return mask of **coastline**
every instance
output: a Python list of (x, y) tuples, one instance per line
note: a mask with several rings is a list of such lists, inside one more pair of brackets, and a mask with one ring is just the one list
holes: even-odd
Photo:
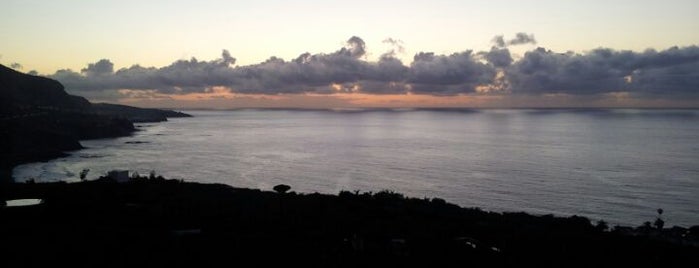
[[(52, 143), (50, 149), (39, 148), (28, 153), (26, 152), (16, 153), (12, 156), (2, 155), (3, 162), (0, 166), (0, 184), (14, 183), (13, 173), (13, 169), (19, 165), (38, 162), (43, 162), (67, 156), (69, 152), (84, 149), (80, 141), (86, 140), (125, 137), (132, 136), (135, 132), (139, 131), (134, 125), (134, 123), (157, 123), (167, 121), (167, 117), (144, 117), (136, 114), (140, 118), (137, 120), (125, 117), (111, 117), (115, 120), (119, 120), (122, 127), (115, 129), (99, 130), (93, 133), (83, 133), (70, 135), (73, 136), (58, 143)], [(191, 115), (178, 112), (172, 112), (177, 114), (173, 117), (191, 117)], [(116, 113), (110, 116), (118, 116)], [(82, 136), (83, 138), (78, 140), (77, 138)], [(166, 113), (171, 111), (162, 111)], [(154, 109), (149, 110), (158, 111)]]
[[(0, 185), (10, 183), (15, 183), (13, 176), (13, 172), (14, 168), (20, 165), (30, 163), (50, 161), (51, 160), (66, 156), (68, 151), (55, 154), (39, 156), (33, 159), (29, 159), (25, 161), (20, 161), (6, 167), (0, 167)], [(78, 150), (80, 149), (75, 149)]]
[(141, 108), (105, 103), (92, 103), (82, 97), (68, 94), (60, 82), (44, 77), (22, 73), (0, 64), (0, 92), (3, 96), (0, 100), (0, 184), (13, 183), (12, 169), (21, 164), (48, 160), (63, 156), (65, 152), (83, 148), (79, 140), (128, 136), (135, 132), (134, 122), (157, 122), (166, 121), (168, 117), (190, 117), (191, 115), (175, 111)]
[[(479, 165), (450, 165), (444, 165), (446, 172), (438, 169), (409, 169), (397, 171), (391, 168), (410, 167), (411, 162), (428, 168), (437, 166), (422, 156), (438, 154), (407, 154), (413, 149), (397, 150), (400, 154), (385, 155), (388, 151), (360, 149), (367, 155), (346, 160), (347, 166), (331, 157), (313, 158), (319, 155), (328, 156), (327, 150), (303, 151), (310, 154), (296, 154), (315, 144), (337, 144), (327, 142), (347, 140), (343, 135), (323, 135), (342, 139), (307, 139), (308, 143), (297, 143), (295, 139), (277, 143), (269, 142), (290, 132), (276, 132), (284, 129), (284, 124), (270, 129), (277, 135), (253, 135), (254, 140), (235, 133), (256, 133), (255, 128), (249, 128), (229, 119), (259, 116), (262, 120), (254, 121), (255, 125), (266, 122), (294, 122), (294, 126), (302, 126), (294, 135), (309, 133), (312, 126), (299, 124), (294, 118), (317, 118), (319, 122), (339, 115), (335, 113), (242, 112), (238, 113), (209, 113), (192, 111), (196, 119), (182, 119), (163, 124), (144, 124), (133, 138), (107, 139), (82, 143), (91, 149), (75, 152), (69, 157), (54, 161), (23, 166), (22, 170), (15, 169), (18, 183), (32, 177), (44, 182), (60, 180), (77, 181), (78, 171), (90, 168), (89, 180), (116, 168), (132, 170), (146, 175), (153, 169), (167, 177), (206, 183), (220, 183), (244, 187), (263, 188), (280, 183), (293, 184), (298, 192), (336, 193), (339, 189), (370, 191), (390, 189), (415, 197), (439, 197), (460, 205), (477, 207), (495, 211), (523, 211), (540, 215), (552, 213), (561, 216), (580, 215), (621, 225), (635, 226), (654, 219), (656, 209), (664, 208), (666, 224), (687, 227), (699, 222), (690, 205), (696, 203), (696, 196), (682, 194), (696, 192), (693, 181), (682, 184), (655, 178), (652, 168), (665, 170), (662, 165), (628, 166), (617, 169), (615, 173), (602, 173), (592, 165), (579, 162), (584, 169), (572, 169), (577, 166), (559, 166), (554, 163), (527, 167), (527, 175), (507, 171), (512, 167), (524, 168), (518, 164), (489, 171), (485, 164), (498, 163), (491, 161), (476, 161)], [(403, 114), (340, 115), (343, 119), (364, 116), (368, 119), (414, 118), (411, 111)], [(667, 169), (667, 178), (682, 178), (693, 173)], [(566, 118), (557, 114), (544, 116), (525, 113), (527, 117), (542, 120)], [(580, 187), (599, 190), (584, 191), (571, 195), (559, 195)], [(332, 164), (332, 168), (310, 164), (298, 165), (293, 163), (314, 163), (321, 160)], [(512, 157), (503, 159), (516, 160), (525, 163), (539, 158)], [(537, 185), (560, 185), (568, 187), (532, 189)], [(671, 199), (654, 193), (678, 191)], [(645, 195), (628, 193), (635, 189), (653, 191)], [(632, 154), (623, 161), (628, 164), (638, 163)], [(607, 158), (613, 160), (618, 158), (604, 157), (615, 152), (603, 152), (596, 159)], [(480, 137), (464, 139), (476, 142), (489, 141)], [(626, 121), (639, 117), (634, 115), (613, 121)], [(538, 152), (549, 152), (549, 147), (536, 147)], [(455, 154), (450, 154), (464, 158), (475, 153)], [(360, 140), (359, 144), (373, 145), (370, 140)], [(406, 182), (399, 184), (391, 184), (391, 178)], [(239, 127), (235, 128), (225, 127), (224, 121)], [(352, 166), (361, 167), (354, 173), (350, 173)], [(522, 118), (521, 112), (507, 115)], [(451, 159), (440, 154), (438, 161)], [(670, 159), (664, 163), (685, 163)], [(492, 139), (501, 144), (508, 139)], [(285, 160), (278, 162), (266, 162), (267, 159)], [(430, 117), (445, 114), (429, 112)], [(552, 174), (541, 180), (539, 174)], [(361, 133), (368, 128), (356, 127)], [(412, 156), (395, 162), (401, 156)], [(340, 152), (353, 148), (338, 148)], [(539, 173), (558, 170), (565, 172)], [(557, 200), (547, 204), (546, 199)], [(456, 120), (461, 118), (446, 114)], [(370, 160), (381, 165), (371, 165)], [(470, 118), (482, 115), (466, 115)], [(394, 161), (397, 165), (385, 165)]]

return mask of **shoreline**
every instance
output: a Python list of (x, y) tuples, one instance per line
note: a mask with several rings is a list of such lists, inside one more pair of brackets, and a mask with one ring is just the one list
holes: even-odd
[[(480, 199), (470, 198), (467, 194), (462, 200), (458, 194), (445, 193), (446, 191), (439, 192), (430, 192), (425, 195), (436, 197), (444, 197), (450, 201), (454, 202), (461, 205), (471, 205), (493, 210), (498, 211), (525, 211), (529, 213), (535, 213), (540, 215), (550, 213), (561, 216), (566, 216), (574, 214), (583, 215), (596, 220), (601, 219), (616, 224), (634, 226), (639, 225), (648, 220), (653, 221), (656, 208), (662, 208), (667, 210), (665, 215), (669, 224), (687, 227), (696, 223), (696, 215), (691, 213), (691, 206), (685, 206), (682, 204), (692, 204), (692, 202), (674, 202), (674, 204), (681, 204), (676, 207), (664, 203), (657, 205), (655, 201), (649, 201), (643, 205), (638, 205), (634, 206), (634, 203), (624, 203), (620, 201), (618, 207), (599, 205), (593, 205), (583, 202), (582, 203), (570, 202), (565, 199), (558, 199), (562, 202), (569, 202), (565, 206), (560, 206), (558, 201), (552, 203), (553, 205), (547, 207), (540, 205), (545, 203), (529, 203), (522, 205), (515, 202), (511, 202), (505, 205), (493, 206), (489, 203), (492, 199)], [(57, 174), (57, 176), (39, 176), (45, 167), (54, 166), (53, 164), (49, 165), (37, 164), (42, 168), (37, 168), (21, 174), (21, 177), (28, 177), (47, 178), (43, 181), (59, 180), (64, 169), (74, 178), (79, 171), (84, 168), (92, 168), (92, 174), (88, 177), (93, 178), (108, 171), (106, 168), (118, 167), (124, 169), (131, 169), (138, 170), (141, 174), (145, 174), (152, 169), (158, 171), (167, 172), (167, 177), (188, 178), (192, 181), (202, 181), (228, 183), (232, 185), (245, 185), (251, 187), (255, 187), (258, 185), (269, 185), (270, 182), (278, 182), (277, 178), (285, 178), (285, 181), (298, 181), (310, 178), (302, 176), (289, 176), (285, 177), (277, 176), (260, 176), (250, 177), (251, 184), (244, 184), (239, 182), (241, 176), (234, 170), (230, 170), (231, 177), (227, 177), (226, 173), (215, 173), (210, 179), (195, 172), (205, 170), (209, 167), (205, 162), (196, 162), (196, 165), (192, 165), (194, 173), (182, 173), (178, 168), (167, 169), (158, 164), (159, 162), (170, 164), (171, 159), (164, 157), (159, 157), (150, 165), (140, 166), (136, 167), (122, 164), (127, 162), (121, 162), (117, 165), (109, 164), (95, 168), (86, 164), (82, 167), (80, 163), (85, 163), (102, 161), (107, 164), (110, 160), (107, 156), (101, 160), (97, 158), (93, 159), (87, 159), (87, 157), (101, 157), (108, 154), (100, 153), (98, 150), (83, 159), (76, 156), (72, 157), (72, 162), (77, 163), (66, 169), (67, 165), (58, 168), (44, 169), (50, 171), (50, 174)], [(359, 186), (349, 186), (344, 189), (353, 190), (357, 189), (364, 190), (374, 190), (389, 189), (398, 190), (419, 197), (423, 196), (419, 191), (425, 188), (419, 188), (414, 192), (390, 185), (373, 187), (370, 185), (365, 187)], [(160, 150), (150, 146), (155, 146), (162, 137), (166, 139), (170, 137), (151, 136), (154, 139), (138, 138), (128, 138), (129, 141), (140, 140), (148, 140), (153, 145), (135, 145), (128, 148), (151, 150)], [(319, 173), (318, 179), (328, 179), (332, 183), (339, 179), (336, 173), (327, 172), (329, 173)], [(320, 191), (326, 193), (332, 193), (341, 186), (336, 186), (332, 189), (303, 187), (303, 191), (307, 192), (312, 191)], [(213, 158), (222, 156), (224, 154), (203, 154), (199, 155), (191, 151), (187, 155), (206, 158)], [(506, 179), (525, 181), (529, 180), (529, 177), (519, 176), (502, 176)], [(175, 120), (178, 122), (186, 122), (195, 123), (202, 119), (207, 120), (203, 114), (201, 118), (193, 120)], [(544, 196), (552, 191), (543, 190), (539, 192), (530, 192), (537, 195)], [(469, 177), (469, 173), (463, 172), (464, 181), (474, 180), (474, 178)], [(383, 173), (374, 173), (377, 181), (384, 179), (386, 177), (379, 175)], [(550, 176), (555, 180), (565, 180), (566, 176)], [(237, 171), (247, 171), (250, 164), (240, 169)], [(434, 176), (435, 180), (442, 180), (446, 177), (438, 176)], [(513, 195), (502, 197), (513, 199), (520, 197)], [(202, 129), (207, 129), (209, 125), (200, 124)], [(637, 176), (641, 179), (647, 179), (651, 176)], [(417, 182), (426, 177), (420, 177), (415, 176)], [(618, 213), (606, 213), (613, 210), (621, 211)], [(315, 166), (308, 166), (308, 170), (312, 170)], [(688, 192), (693, 192), (693, 188), (688, 188)], [(271, 170), (277, 166), (269, 165)], [(641, 200), (644, 196), (639, 196), (637, 200)], [(133, 156), (129, 152), (127, 158)], [(293, 182), (301, 186), (301, 182)], [(681, 200), (676, 195), (675, 200)], [(144, 160), (153, 161), (147, 158), (143, 158)], [(169, 154), (165, 153), (160, 155), (166, 156)], [(487, 194), (493, 192), (482, 191)], [(149, 124), (150, 125), (156, 126), (159, 124)], [(591, 198), (587, 200), (596, 201)], [(173, 162), (178, 164), (183, 162)], [(19, 173), (14, 174), (19, 177)], [(262, 181), (262, 183), (257, 183), (257, 181)], [(624, 211), (618, 208), (624, 209), (628, 209)], [(78, 178), (69, 180), (74, 181)], [(628, 174), (619, 172), (619, 174)], [(17, 181), (23, 181), (18, 178)], [(337, 185), (343, 185), (338, 182)]]
[(66, 92), (63, 85), (57, 81), (44, 77), (22, 73), (0, 64), (0, 92), (4, 97), (0, 99), (0, 184), (13, 183), (12, 171), (17, 165), (53, 159), (63, 156), (65, 152), (83, 148), (81, 140), (127, 136), (132, 135), (136, 130), (133, 122), (157, 122), (166, 121), (168, 117), (190, 117), (191, 115), (169, 110), (147, 109), (107, 103), (92, 103), (83, 97), (71, 95)]
[[(19, 159), (10, 157), (3, 157), (3, 162), (0, 166), (0, 184), (16, 183), (13, 173), (14, 168), (21, 165), (35, 163), (46, 162), (68, 156), (70, 152), (72, 152), (84, 149), (81, 142), (86, 140), (107, 139), (129, 137), (142, 130), (138, 129), (134, 124), (147, 123), (160, 123), (166, 121), (167, 120), (150, 120), (134, 121), (128, 120), (132, 126), (127, 132), (120, 132), (116, 134), (110, 134), (90, 137), (90, 138), (76, 140), (75, 144), (61, 150), (51, 150), (29, 155), (26, 154), (19, 157)], [(185, 114), (181, 117), (191, 117), (191, 115)]]

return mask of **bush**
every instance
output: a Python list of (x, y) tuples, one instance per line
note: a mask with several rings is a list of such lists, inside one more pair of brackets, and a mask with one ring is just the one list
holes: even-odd
[(273, 187), (273, 190), (280, 194), (283, 194), (290, 190), (292, 188), (289, 186), (284, 184), (280, 184)]

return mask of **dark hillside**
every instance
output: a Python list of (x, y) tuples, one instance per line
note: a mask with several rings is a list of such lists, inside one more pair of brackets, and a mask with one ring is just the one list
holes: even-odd
[(13, 184), (5, 198), (41, 198), (45, 203), (30, 207), (9, 207), (0, 210), (0, 234), (6, 267), (76, 265), (90, 267), (235, 267), (478, 267), (690, 267), (699, 261), (699, 227), (688, 228), (620, 227), (609, 230), (582, 217), (535, 216), (522, 213), (494, 213), (472, 208), (462, 208), (439, 199), (413, 199), (394, 192), (362, 193), (342, 192), (338, 195), (282, 193), (236, 188), (224, 185), (188, 183), (153, 176), (137, 178), (125, 183), (117, 183), (107, 178), (84, 183)]
[(184, 117), (189, 115), (177, 112), (152, 109), (144, 109), (120, 105), (102, 104), (92, 104), (84, 98), (67, 94), (60, 82), (47, 78), (24, 74), (0, 65), (0, 182), (11, 182), (11, 171), (14, 166), (23, 163), (45, 160), (61, 156), (64, 152), (82, 148), (78, 140), (126, 136), (135, 131), (133, 122), (158, 122), (167, 120), (167, 117)]

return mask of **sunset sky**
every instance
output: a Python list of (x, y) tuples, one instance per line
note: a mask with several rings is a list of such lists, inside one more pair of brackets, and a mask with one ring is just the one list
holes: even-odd
[(513, 1), (277, 1), (57, 1), (5, 0), (0, 5), (0, 63), (24, 72), (35, 72), (61, 81), (69, 92), (97, 101), (117, 102), (152, 107), (197, 108), (280, 107), (330, 108), (337, 107), (420, 107), (427, 106), (472, 107), (699, 107), (699, 0), (635, 1)]

